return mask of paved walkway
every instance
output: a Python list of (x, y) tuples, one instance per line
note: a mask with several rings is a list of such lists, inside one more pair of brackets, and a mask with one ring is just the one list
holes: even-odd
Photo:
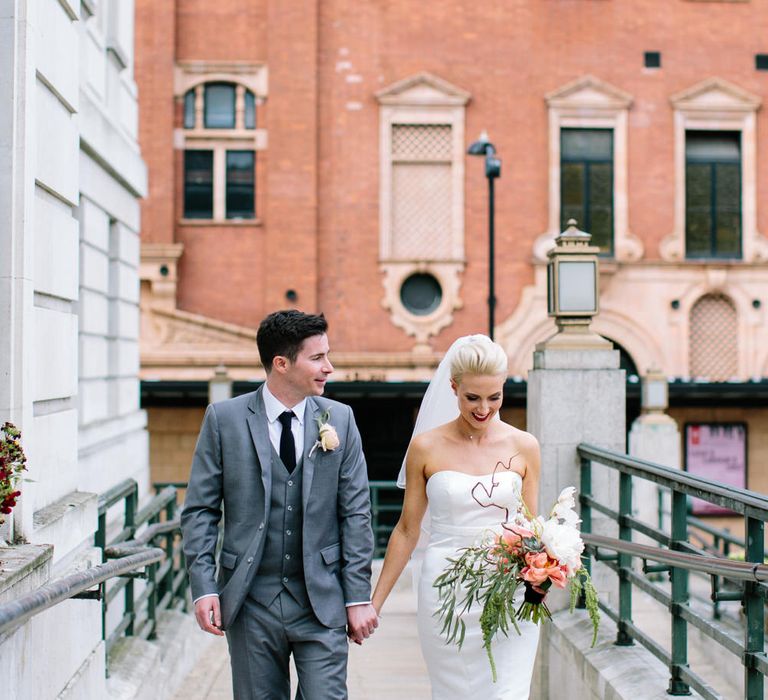
[[(411, 589), (411, 574), (406, 570), (386, 606), (381, 623), (374, 636), (361, 646), (350, 645), (348, 683), (350, 700), (430, 700), (430, 688), (417, 637), (415, 613), (415, 597)], [(196, 668), (187, 678), (173, 700), (232, 700), (231, 681), (226, 640), (199, 633), (201, 642), (209, 647)], [(698, 642), (695, 630), (689, 629), (691, 667), (709, 682), (724, 700), (736, 700), (743, 695), (740, 663), (726, 652), (720, 651), (709, 642)], [(636, 590), (633, 599), (634, 620), (643, 630), (664, 647), (669, 648), (669, 612), (648, 596)], [(692, 578), (691, 587), (698, 600), (694, 605), (704, 616), (709, 612), (705, 602), (706, 582)], [(378, 561), (374, 565), (377, 570), (382, 562)], [(611, 623), (603, 616), (606, 625)]]
[[(430, 700), (429, 684), (417, 637), (415, 613), (415, 598), (410, 587), (410, 572), (405, 572), (398, 587), (388, 600), (380, 626), (374, 635), (362, 646), (350, 645), (348, 680), (350, 698), (354, 700)], [(201, 641), (207, 643), (209, 648), (196, 668), (187, 678), (173, 700), (232, 700), (231, 679), (226, 640), (210, 637), (201, 632)]]

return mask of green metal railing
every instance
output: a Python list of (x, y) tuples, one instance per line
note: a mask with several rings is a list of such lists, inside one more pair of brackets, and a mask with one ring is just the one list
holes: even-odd
[[(762, 566), (765, 555), (764, 529), (768, 514), (768, 499), (756, 493), (719, 484), (679, 471), (583, 443), (578, 449), (581, 465), (581, 505), (582, 529), (593, 556), (618, 574), (618, 610), (601, 600), (600, 607), (617, 625), (617, 644), (625, 645), (639, 642), (667, 665), (670, 671), (669, 695), (689, 695), (692, 688), (706, 698), (714, 700), (720, 696), (688, 667), (688, 630), (689, 624), (739, 658), (744, 668), (744, 697), (750, 700), (763, 700), (764, 675), (768, 672), (768, 660), (764, 647), (765, 601), (768, 596), (768, 587), (763, 578), (766, 568)], [(745, 564), (712, 557), (712, 547), (708, 551), (689, 542), (688, 497), (695, 497), (726, 508), (744, 517), (746, 538), (745, 547)], [(689, 568), (707, 571), (711, 574), (713, 602), (741, 600), (746, 621), (743, 644), (725, 633), (719, 625), (694, 612), (689, 605)], [(671, 492), (671, 524), (669, 534), (632, 516), (632, 478), (648, 479)], [(671, 651), (665, 649), (635, 626), (632, 617), (632, 596), (634, 586), (669, 608), (671, 621)], [(594, 464), (619, 471), (618, 511), (598, 501), (593, 496), (592, 475)], [(604, 554), (594, 544), (600, 536), (591, 536), (594, 512), (600, 513), (617, 523), (620, 543), (613, 554)], [(659, 561), (640, 545), (630, 544), (634, 533), (639, 533), (672, 551), (689, 555), (690, 566), (677, 565), (672, 558), (661, 564), (648, 565), (647, 560)], [(669, 573), (672, 584), (669, 592), (634, 569), (631, 562), (634, 557), (643, 558), (643, 574)], [(729, 590), (723, 590), (718, 583), (722, 579), (730, 582)], [(721, 531), (716, 533), (722, 542), (727, 536)], [(727, 537), (729, 545), (736, 544), (735, 538)], [(701, 523), (692, 524), (706, 533)]]
[[(147, 640), (156, 638), (157, 616), (158, 610), (171, 609), (186, 610), (186, 597), (187, 579), (181, 547), (176, 490), (173, 486), (165, 486), (144, 506), (138, 510), (138, 485), (133, 479), (127, 479), (100, 496), (98, 509), (99, 521), (94, 543), (103, 550), (103, 560), (127, 556), (146, 547), (149, 542), (159, 539), (165, 556), (161, 562), (150, 563), (143, 573), (133, 572), (123, 574), (111, 581), (104, 582), (93, 596), (102, 599), (102, 632), (108, 656), (120, 636), (137, 636)], [(109, 609), (122, 594), (122, 611), (117, 622), (112, 629), (108, 629), (110, 622)], [(116, 532), (111, 532), (109, 512), (119, 507), (122, 503), (122, 524)], [(135, 533), (145, 525), (149, 526), (138, 537)], [(136, 579), (144, 579), (144, 586), (136, 586)]]
[[(138, 484), (129, 478), (98, 497), (98, 526), (94, 544), (102, 550), (102, 563), (92, 567), (52, 581), (11, 601), (0, 604), (0, 636), (15, 629), (29, 619), (66, 600), (75, 599), (96, 599), (102, 602), (102, 634), (108, 655), (120, 635), (139, 636), (146, 639), (155, 639), (157, 612), (163, 609), (185, 609), (187, 581), (181, 550), (179, 520), (176, 514), (176, 491), (173, 487), (165, 488), (138, 510)], [(119, 622), (108, 632), (109, 608), (122, 593), (123, 598)], [(123, 512), (119, 524), (113, 524), (108, 512), (123, 503)], [(145, 580), (143, 587), (134, 585), (137, 579)], [(151, 545), (161, 539), (161, 547)], [(145, 526), (138, 536), (136, 531)]]
[(374, 535), (374, 557), (382, 557), (386, 550), (390, 535), (396, 524), (402, 509), (404, 491), (397, 487), (396, 481), (370, 481), (370, 488), (372, 523), (372, 527)]

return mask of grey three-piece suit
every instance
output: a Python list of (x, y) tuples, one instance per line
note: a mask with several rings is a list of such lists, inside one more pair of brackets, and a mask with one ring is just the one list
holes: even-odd
[[(282, 700), (289, 697), (288, 657), (293, 652), (299, 678), (299, 699), (316, 700), (346, 698), (346, 603), (370, 601), (370, 577), (373, 548), (367, 471), (353, 414), (348, 406), (320, 397), (308, 397), (304, 420), (304, 449), (290, 474), (270, 441), (261, 388), (253, 393), (208, 406), (196, 447), (182, 520), (184, 547), (193, 599), (218, 592), (231, 655), (236, 700)], [(312, 449), (318, 438), (317, 417), (330, 408), (330, 423), (337, 431), (341, 444), (333, 450)], [(215, 550), (223, 504), (224, 534), (218, 577), (215, 572)]]

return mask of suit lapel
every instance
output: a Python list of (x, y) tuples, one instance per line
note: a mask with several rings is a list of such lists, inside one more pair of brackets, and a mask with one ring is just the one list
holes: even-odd
[(320, 409), (315, 401), (312, 397), (308, 397), (305, 410), (304, 433), (302, 488), (302, 495), (303, 507), (306, 512), (307, 506), (311, 489), (315, 466), (314, 461), (318, 455), (318, 450), (312, 450), (319, 436), (318, 424), (316, 420), (320, 413)]
[(262, 388), (259, 387), (247, 405), (251, 412), (247, 419), (249, 429), (257, 454), (264, 488), (265, 506), (264, 510), (265, 518), (268, 518), (271, 492), (271, 465), (272, 461), (271, 454), (271, 446), (266, 413), (262, 396)]

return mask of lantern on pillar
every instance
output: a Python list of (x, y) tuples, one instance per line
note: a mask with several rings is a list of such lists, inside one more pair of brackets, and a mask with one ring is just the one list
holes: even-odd
[(591, 235), (578, 229), (576, 220), (570, 219), (566, 229), (556, 239), (556, 246), (548, 253), (547, 280), (548, 314), (555, 319), (558, 332), (540, 346), (571, 348), (611, 348), (613, 344), (589, 330), (591, 319), (599, 312), (599, 274), (598, 247), (590, 245)]

